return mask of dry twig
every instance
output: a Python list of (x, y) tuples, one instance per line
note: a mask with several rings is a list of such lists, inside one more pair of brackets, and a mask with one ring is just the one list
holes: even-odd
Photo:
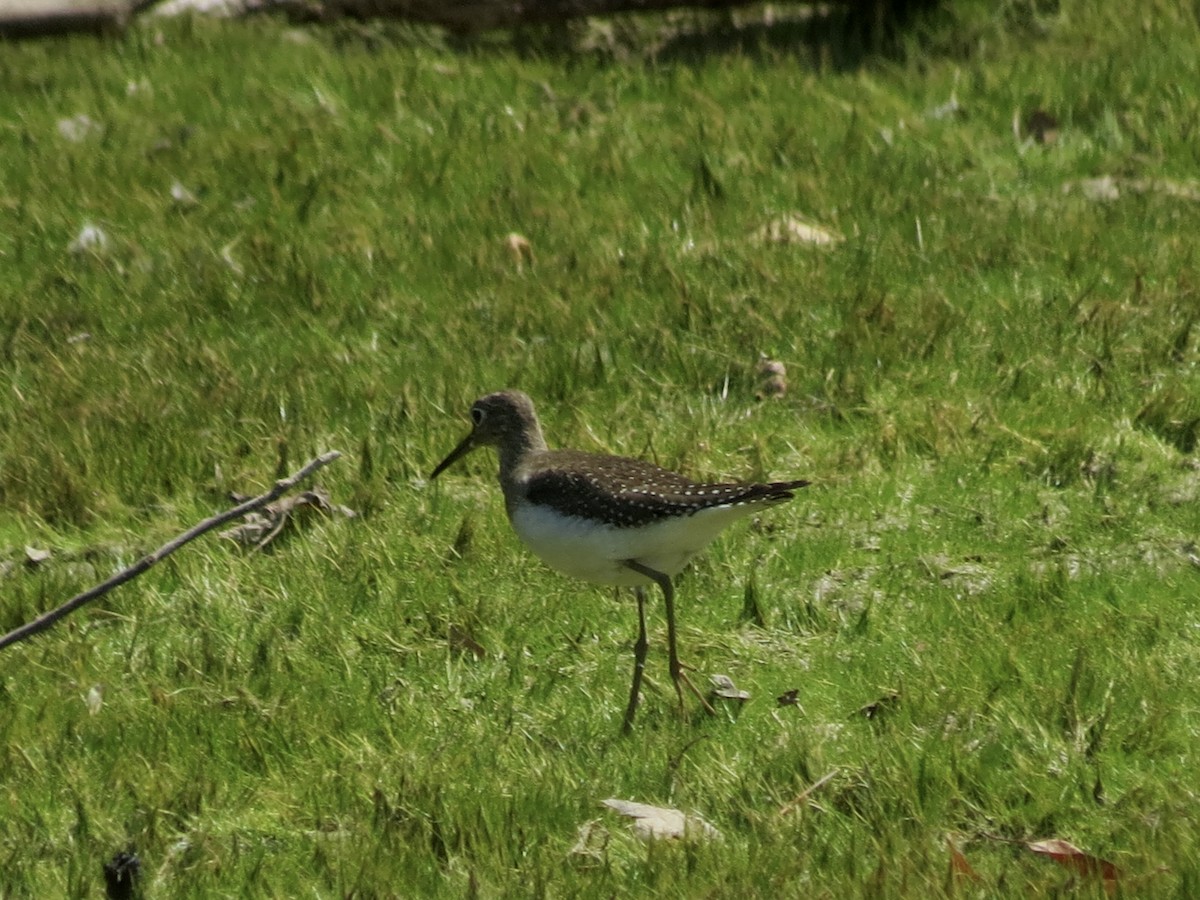
[(807, 802), (809, 797), (829, 782), (837, 775), (839, 770), (834, 769), (800, 792), (797, 796), (787, 803), (782, 806), (776, 813), (777, 817), (783, 817), (798, 807)]
[[(355, 511), (345, 506), (333, 504), (327, 492), (318, 487), (289, 497), (284, 497), (263, 507), (262, 512), (251, 512), (244, 517), (246, 521), (220, 533), (219, 537), (232, 541), (251, 551), (262, 551), (279, 536), (292, 518), (297, 509), (314, 509), (327, 514), (339, 513), (349, 519), (358, 515)], [(240, 501), (248, 498), (235, 495), (233, 499)]]
[(337, 451), (330, 451), (310, 461), (300, 470), (288, 478), (278, 480), (270, 490), (239, 505), (199, 523), (131, 566), (117, 573), (104, 582), (74, 597), (52, 610), (0, 637), (0, 650), (37, 634), (80, 607), (139, 575), (186, 544), (205, 533), (230, 521), (267, 505), (319, 469), (339, 458), (341, 454)]

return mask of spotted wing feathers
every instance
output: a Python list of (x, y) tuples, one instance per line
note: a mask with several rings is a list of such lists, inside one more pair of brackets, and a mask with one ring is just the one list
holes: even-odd
[(792, 499), (794, 490), (809, 484), (803, 480), (769, 483), (696, 483), (681, 475), (643, 461), (571, 451), (554, 451), (541, 456), (539, 467), (527, 475), (526, 498), (529, 502), (550, 507), (563, 514), (600, 520), (612, 525), (633, 527), (650, 524), (671, 517), (685, 516), (707, 508), (751, 505), (764, 507)]

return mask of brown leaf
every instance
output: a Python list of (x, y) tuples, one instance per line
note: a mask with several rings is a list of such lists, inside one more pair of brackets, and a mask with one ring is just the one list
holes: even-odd
[(871, 720), (879, 719), (883, 716), (892, 711), (900, 704), (900, 693), (893, 691), (882, 696), (876, 700), (861, 707), (856, 714)]
[(1061, 866), (1084, 876), (1103, 878), (1107, 891), (1114, 891), (1121, 874), (1113, 863), (1087, 853), (1064, 840), (1058, 839), (1046, 839), (1046, 840), (1026, 842), (1026, 848), (1035, 853), (1048, 857)]
[(977, 883), (981, 882), (982, 878), (974, 869), (964, 855), (958, 848), (953, 839), (948, 836), (946, 840), (950, 855), (950, 871), (952, 878), (965, 878), (970, 881)]
[(1052, 144), (1058, 139), (1059, 121), (1050, 113), (1040, 108), (1030, 113), (1025, 122), (1026, 131), (1031, 135), (1036, 142), (1046, 145)]
[(758, 391), (756, 393), (756, 399), (764, 399), (783, 396), (787, 392), (786, 367), (782, 362), (764, 357), (759, 360), (756, 369), (756, 374), (761, 379)]
[(798, 689), (792, 689), (777, 697), (776, 702), (779, 707), (799, 705), (799, 696), (800, 690)]
[(686, 815), (679, 810), (659, 807), (634, 801), (608, 799), (602, 803), (618, 813), (634, 820), (635, 833), (643, 840), (692, 838), (705, 839), (721, 839), (721, 833), (713, 826), (697, 815)]
[(469, 653), (477, 659), (482, 659), (486, 657), (488, 651), (464, 628), (452, 624), (449, 628), (448, 638), (451, 650), (459, 655)]

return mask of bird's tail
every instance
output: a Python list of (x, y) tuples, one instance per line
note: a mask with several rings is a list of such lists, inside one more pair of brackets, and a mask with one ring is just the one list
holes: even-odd
[(801, 479), (791, 481), (767, 483), (756, 485), (755, 496), (747, 499), (770, 505), (785, 502), (794, 498), (794, 491), (807, 486), (812, 482)]

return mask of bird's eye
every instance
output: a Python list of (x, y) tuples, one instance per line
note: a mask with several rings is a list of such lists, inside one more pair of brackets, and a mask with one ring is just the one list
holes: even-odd
[(473, 423), (477, 428), (479, 426), (484, 422), (485, 414), (483, 410), (479, 408), (472, 408), (471, 412), (471, 416)]

